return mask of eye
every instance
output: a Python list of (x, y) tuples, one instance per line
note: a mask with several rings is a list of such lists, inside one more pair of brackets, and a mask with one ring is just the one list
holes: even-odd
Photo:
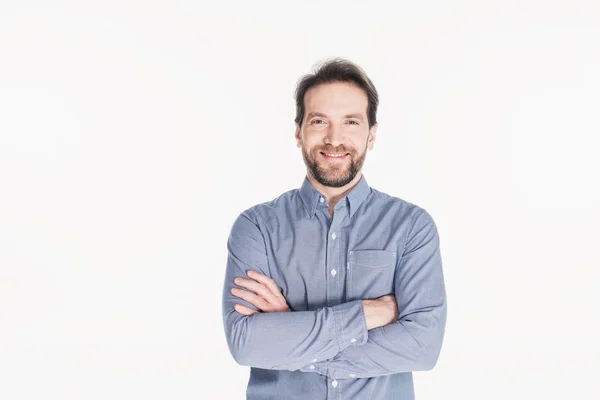
[(358, 122), (354, 120), (349, 120), (348, 122), (349, 124), (353, 124), (358, 125)]
[(321, 119), (313, 119), (311, 122), (311, 124), (320, 124), (321, 122), (325, 122)]

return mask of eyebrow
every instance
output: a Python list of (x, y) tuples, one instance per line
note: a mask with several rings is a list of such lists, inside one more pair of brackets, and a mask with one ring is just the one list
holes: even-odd
[[(324, 114), (319, 112), (309, 112), (307, 116), (307, 119), (309, 119), (313, 117), (319, 117), (328, 118), (327, 115)], [(344, 118), (356, 118), (362, 121), (364, 121), (364, 120), (361, 114), (356, 113), (352, 113), (344, 116)]]

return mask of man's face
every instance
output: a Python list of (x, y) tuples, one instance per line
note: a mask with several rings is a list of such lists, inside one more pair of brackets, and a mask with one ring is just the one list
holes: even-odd
[(352, 181), (361, 169), (365, 159), (367, 149), (372, 149), (375, 138), (377, 124), (370, 129), (367, 119), (367, 111), (368, 99), (366, 93), (356, 85), (346, 82), (334, 82), (320, 85), (312, 88), (307, 91), (304, 98), (305, 112), (302, 127), (297, 127), (295, 135), (298, 147), (302, 148), (303, 159), (311, 175), (322, 185), (332, 187), (342, 187)]

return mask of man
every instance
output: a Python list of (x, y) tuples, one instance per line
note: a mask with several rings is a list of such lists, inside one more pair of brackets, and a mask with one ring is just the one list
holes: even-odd
[(322, 64), (314, 73), (302, 77), (296, 89), (296, 141), (307, 167), (307, 173), (300, 188), (286, 192), (274, 199), (243, 211), (234, 222), (227, 242), (228, 256), (223, 293), (223, 319), (227, 342), (232, 355), (239, 364), (251, 367), (246, 395), (248, 399), (353, 399), (414, 399), (412, 371), (429, 370), (436, 364), (444, 336), (447, 304), (437, 228), (430, 214), (418, 206), (370, 187), (361, 171), (367, 150), (372, 150), (376, 138), (378, 95), (374, 85), (361, 68), (346, 60), (335, 59)]

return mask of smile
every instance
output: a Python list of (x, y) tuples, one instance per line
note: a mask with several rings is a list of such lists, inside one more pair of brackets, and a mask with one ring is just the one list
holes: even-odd
[(341, 159), (345, 158), (348, 154), (349, 153), (327, 153), (321, 152), (321, 153), (325, 158), (330, 159)]

